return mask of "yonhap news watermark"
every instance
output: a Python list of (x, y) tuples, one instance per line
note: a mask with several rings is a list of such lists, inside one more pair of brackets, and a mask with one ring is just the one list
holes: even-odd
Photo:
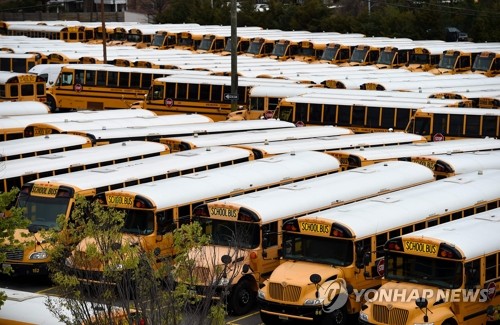
[(347, 285), (344, 279), (337, 279), (329, 284), (330, 290), (324, 290), (329, 293), (323, 303), (323, 309), (327, 314), (343, 307), (349, 296), (354, 297), (355, 301), (360, 303), (373, 301), (391, 303), (408, 303), (413, 302), (423, 298), (430, 300), (449, 302), (488, 302), (496, 295), (496, 286), (493, 282), (488, 284), (485, 288), (477, 289), (460, 289), (420, 288), (386, 288), (382, 287), (377, 289), (362, 289), (358, 290), (354, 288), (347, 289)]

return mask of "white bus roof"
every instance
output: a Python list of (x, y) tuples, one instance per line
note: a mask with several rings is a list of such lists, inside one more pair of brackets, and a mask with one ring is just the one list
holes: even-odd
[(69, 121), (38, 123), (33, 123), (27, 126), (42, 127), (51, 127), (60, 130), (61, 133), (65, 132), (78, 131), (97, 130), (118, 128), (133, 127), (159, 125), (172, 125), (196, 123), (213, 122), (213, 120), (203, 115), (195, 114), (178, 114), (174, 115), (149, 116), (139, 117), (131, 117), (107, 119), (76, 121)]
[(118, 160), (141, 155), (149, 155), (155, 153), (160, 153), (167, 150), (165, 145), (159, 143), (144, 141), (128, 141), (124, 142), (74, 150), (64, 152), (56, 153), (5, 161), (1, 172), (2, 178), (6, 179), (26, 175), (73, 167), (73, 168), (84, 165), (97, 163), (103, 161)]
[(290, 152), (296, 152), (304, 150), (311, 150), (326, 151), (373, 146), (380, 146), (405, 142), (409, 143), (426, 141), (424, 137), (415, 134), (400, 132), (375, 132), (373, 133), (359, 134), (330, 137), (325, 137), (310, 139), (288, 140), (267, 143), (251, 143), (238, 146), (240, 147), (255, 150), (260, 150), (268, 154), (278, 154)]
[[(58, 318), (52, 314), (45, 304), (49, 298), (49, 296), (41, 294), (4, 288), (0, 288), (0, 292), (4, 292), (7, 296), (7, 298), (0, 310), (0, 323), (5, 324), (29, 324), (50, 325), (65, 324), (64, 322), (60, 322)], [(58, 297), (50, 297), (51, 301), (62, 308), (63, 304), (57, 303)], [(71, 319), (71, 312), (65, 309), (63, 313)]]
[(78, 134), (86, 135), (93, 140), (114, 139), (127, 137), (131, 139), (139, 137), (149, 136), (151, 137), (155, 136), (162, 137), (181, 135), (205, 134), (231, 132), (236, 131), (258, 130), (288, 128), (295, 128), (294, 124), (289, 122), (271, 119), (273, 120), (255, 120), (227, 121), (198, 123), (171, 125), (143, 126), (133, 126), (125, 128), (105, 129), (107, 130), (99, 129), (78, 132)]
[(404, 235), (402, 238), (406, 239), (418, 237), (419, 238), (426, 238), (450, 244), (461, 252), (463, 257), (467, 260), (483, 256), (500, 250), (500, 236), (497, 235), (500, 233), (500, 208), (491, 210), (480, 213), (464, 218), (428, 228)]
[(500, 169), (500, 151), (495, 150), (493, 151), (478, 151), (458, 153), (441, 154), (431, 155), (412, 156), (411, 159), (425, 160), (438, 162), (441, 164), (445, 164), (452, 168), (455, 174), (462, 174), (474, 171), (489, 169)]
[(485, 202), (498, 199), (500, 195), (500, 170), (486, 170), (482, 173), (474, 172), (452, 177), (378, 196), (350, 204), (311, 214), (305, 217), (311, 219), (325, 219), (345, 225), (357, 239), (399, 228), (404, 225), (414, 223), (420, 220), (433, 219), (433, 216), (461, 209), (465, 207), (474, 205), (480, 202)]
[(0, 129), (19, 128), (23, 128), (33, 123), (46, 123), (62, 121), (79, 121), (105, 119), (113, 119), (117, 117), (123, 118), (130, 117), (138, 117), (157, 116), (153, 111), (138, 109), (139, 110), (127, 109), (118, 109), (116, 110), (90, 111), (84, 110), (76, 112), (61, 113), (55, 114), (54, 113), (48, 114), (38, 114), (19, 116), (7, 116), (0, 118)]
[(50, 108), (45, 104), (41, 102), (37, 101), (5, 101), (0, 103), (0, 117), (7, 116), (33, 115), (39, 114), (42, 115), (50, 113)]
[(162, 138), (163, 141), (174, 141), (190, 143), (197, 147), (207, 147), (219, 145), (233, 145), (249, 143), (257, 141), (268, 141), (270, 142), (277, 141), (334, 136), (346, 135), (353, 134), (353, 131), (349, 129), (341, 127), (325, 126), (310, 126), (308, 127), (302, 127), (279, 129), (253, 130), (249, 131), (228, 133), (223, 136), (219, 134), (212, 134), (192, 136), (187, 136), (166, 138)]
[(225, 147), (214, 147), (209, 149), (203, 148), (181, 152), (135, 160), (128, 162), (121, 163), (63, 174), (41, 178), (30, 183), (57, 183), (63, 185), (74, 186), (82, 190), (97, 188), (105, 186), (133, 181), (179, 171), (197, 168), (234, 160), (247, 159), (252, 155), (246, 150), (237, 148)]
[(338, 151), (339, 153), (355, 155), (359, 157), (362, 160), (374, 160), (410, 157), (420, 155), (425, 155), (444, 154), (458, 152), (470, 152), (486, 150), (496, 150), (500, 149), (500, 140), (489, 138), (484, 139), (463, 139), (429, 142), (425, 142), (410, 144), (402, 144), (397, 146), (385, 147), (374, 147), (359, 149), (349, 149)]
[(462, 107), (458, 108), (448, 107), (426, 107), (428, 108), (423, 108), (418, 111), (426, 113), (446, 114), (453, 115), (472, 115), (493, 116), (500, 116), (500, 109), (476, 108), (470, 108)]
[(358, 168), (278, 187), (207, 203), (211, 205), (228, 206), (239, 208), (243, 207), (252, 211), (261, 218), (262, 222), (270, 222), (285, 217), (302, 215), (348, 202), (376, 195), (382, 191), (390, 191), (434, 180), (431, 170), (425, 167), (414, 163), (395, 161), (371, 165), (367, 167)]
[(106, 193), (131, 193), (142, 196), (152, 201), (157, 209), (162, 209), (187, 203), (228, 194), (233, 192), (252, 189), (287, 180), (294, 179), (323, 172), (330, 172), (339, 169), (339, 161), (326, 154), (312, 151), (305, 151), (294, 154), (285, 154), (256, 160), (196, 173), (128, 187), (108, 192)]
[(63, 148), (81, 145), (91, 142), (89, 139), (85, 137), (77, 135), (63, 134), (52, 134), (50, 135), (33, 137), (10, 140), (0, 142), (0, 157), (10, 156), (30, 153), (31, 152), (49, 150), (59, 148)]
[[(445, 106), (453, 102), (448, 101), (440, 102), (438, 101), (428, 105), (426, 101), (420, 103), (416, 101), (403, 101), (395, 99), (391, 100), (382, 97), (364, 98), (334, 97), (336, 96), (326, 97), (317, 96), (306, 94), (293, 97), (288, 97), (282, 100), (281, 105), (285, 105), (287, 103), (305, 103), (314, 104), (337, 105), (351, 105), (375, 107), (392, 107), (402, 109), (416, 109), (434, 106), (434, 107)], [(463, 100), (450, 100), (456, 103)]]

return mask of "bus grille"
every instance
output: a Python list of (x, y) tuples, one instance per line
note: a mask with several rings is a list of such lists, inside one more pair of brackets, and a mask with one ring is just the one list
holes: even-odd
[(375, 321), (380, 323), (392, 325), (406, 324), (409, 312), (406, 310), (398, 308), (392, 308), (390, 311), (387, 306), (381, 305), (374, 305), (373, 313)]
[(284, 286), (280, 283), (270, 283), (269, 288), (269, 293), (271, 298), (276, 300), (294, 302), (298, 301), (300, 297), (301, 293), (301, 287), (297, 286), (290, 285)]
[(6, 250), (5, 252), (7, 261), (8, 260), (22, 260), (23, 258), (24, 253), (22, 249), (14, 249), (12, 250)]

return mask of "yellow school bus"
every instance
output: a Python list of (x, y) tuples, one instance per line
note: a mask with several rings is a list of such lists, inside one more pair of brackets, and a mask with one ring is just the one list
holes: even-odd
[(462, 50), (445, 50), (442, 54), (440, 61), (437, 67), (428, 71), (436, 75), (447, 74), (463, 73), (467, 71), (471, 71), (473, 63), (476, 57), (480, 53)]
[(500, 74), (500, 51), (492, 52), (494, 51), (485, 51), (476, 56), (471, 71), (472, 73), (481, 74), (485, 75), (489, 77), (493, 77)]
[[(209, 150), (204, 148), (197, 149), (186, 153), (179, 153), (159, 155), (129, 162), (116, 163), (110, 166), (93, 168), (36, 179), (23, 185), (16, 204), (20, 208), (25, 208), (24, 216), (31, 222), (26, 229), (16, 229), (15, 238), (25, 243), (32, 241), (33, 245), (26, 245), (23, 250), (12, 250), (7, 252), (6, 262), (16, 274), (33, 275), (45, 275), (49, 273), (48, 264), (50, 260), (50, 256), (48, 252), (49, 244), (40, 239), (40, 231), (44, 229), (53, 229), (58, 227), (57, 219), (62, 213), (68, 221), (79, 197), (83, 197), (89, 200), (98, 193), (127, 186), (152, 182), (163, 179), (239, 163), (252, 160), (253, 156), (248, 150), (226, 147), (214, 147)], [(118, 149), (127, 150), (126, 146), (117, 145)], [(103, 148), (107, 146), (101, 146), (97, 148)]]
[[(125, 227), (121, 230), (127, 240), (136, 240), (147, 252), (160, 251), (160, 261), (164, 263), (164, 258), (170, 258), (174, 253), (172, 232), (190, 221), (193, 210), (200, 204), (212, 201), (254, 192), (282, 185), (327, 175), (338, 172), (338, 160), (328, 155), (311, 151), (303, 151), (292, 155), (286, 154), (271, 158), (255, 160), (221, 167), (186, 175), (156, 181), (152, 184), (139, 184), (97, 194), (95, 198), (105, 207), (117, 209), (124, 213)], [(81, 262), (80, 257), (84, 256), (93, 238), (89, 237), (84, 239), (73, 252), (70, 262), (70, 266), (80, 279), (85, 282), (96, 281), (96, 274), (103, 276), (106, 266), (96, 262), (91, 266)]]
[[(230, 295), (227, 302), (230, 313), (237, 315), (246, 314), (254, 307), (258, 289), (262, 283), (280, 263), (282, 243), (281, 231), (284, 222), (300, 216), (353, 202), (365, 198), (393, 191), (433, 180), (432, 172), (423, 166), (405, 162), (391, 162), (386, 165), (374, 165), (358, 171), (346, 171), (260, 191), (202, 204), (193, 210), (193, 221), (200, 223), (204, 234), (211, 236), (211, 244), (201, 248), (215, 262), (208, 266), (204, 258), (195, 259), (193, 273), (194, 277), (178, 279), (199, 295), (208, 299), (218, 299), (224, 291)], [(227, 262), (227, 253), (232, 256), (230, 267), (222, 274), (223, 263)], [(412, 177), (400, 177), (411, 173)]]
[(498, 109), (464, 108), (459, 109), (446, 107), (438, 107), (434, 108), (426, 108), (418, 109), (412, 117), (405, 131), (424, 136), (428, 141), (439, 141), (466, 138), (485, 138), (483, 137), (498, 138), (500, 135), (500, 112)]
[(393, 238), (384, 245), (385, 283), (376, 291), (372, 292), (373, 298), (363, 306), (359, 318), (361, 324), (389, 324), (408, 325), (413, 324), (470, 325), (497, 324), (499, 319), (500, 301), (500, 258), (500, 207), (465, 218)]
[(0, 101), (35, 101), (46, 102), (47, 98), (46, 93), (46, 81), (41, 77), (31, 73), (18, 73), (14, 72), (0, 71)]
[[(475, 213), (498, 207), (500, 200), (500, 188), (496, 185), (500, 178), (500, 170), (485, 170), (483, 174), (475, 172), (438, 181), (427, 183), (300, 217), (290, 220), (283, 224), (283, 260), (260, 289), (258, 296), (261, 318), (265, 324), (274, 324), (281, 319), (300, 320), (326, 324), (353, 324), (349, 317), (356, 317), (362, 306), (365, 296), (362, 292), (371, 292), (382, 284), (384, 271), (398, 269), (398, 273), (404, 269), (414, 267), (415, 261), (401, 261), (400, 257), (392, 262), (383, 259), (383, 245), (390, 239), (420, 229), (429, 228), (452, 220), (469, 216)], [(396, 321), (375, 324), (418, 324), (417, 319), (408, 323)], [(450, 277), (455, 277), (454, 269), (446, 269)], [(402, 312), (394, 312), (394, 316), (403, 316)], [(414, 311), (415, 315), (421, 316), (421, 311)], [(412, 278), (403, 278), (408, 281)]]

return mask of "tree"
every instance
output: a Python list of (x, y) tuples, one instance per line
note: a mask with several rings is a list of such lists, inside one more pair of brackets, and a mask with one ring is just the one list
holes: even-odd
[[(81, 322), (87, 324), (111, 324), (119, 318), (131, 324), (140, 319), (147, 324), (194, 324), (193, 319), (199, 324), (223, 324), (225, 314), (223, 306), (219, 305), (214, 306), (194, 294), (184, 286), (175, 286), (173, 279), (180, 270), (186, 269), (186, 263), (191, 263), (187, 257), (186, 252), (208, 242), (208, 237), (203, 235), (198, 224), (184, 225), (173, 232), (176, 257), (159, 259), (155, 251), (149, 251), (142, 245), (140, 235), (132, 236), (123, 232), (125, 216), (124, 212), (116, 209), (102, 207), (98, 201), (91, 202), (79, 197), (69, 221), (61, 217), (59, 221), (62, 231), (52, 232), (50, 236), (55, 244), (49, 253), (52, 258), (50, 268), (53, 280), (57, 287), (59, 296), (63, 297), (63, 304), (48, 300), (47, 307), (63, 322), (69, 322), (68, 311), (70, 311), (73, 322)], [(193, 313), (192, 306), (205, 306)]]
[[(22, 249), (22, 243), (21, 245), (19, 234), (16, 233), (16, 229), (26, 228), (30, 222), (23, 217), (23, 209), (14, 207), (13, 205), (16, 197), (19, 191), (16, 187), (11, 190), (12, 191), (0, 193), (0, 265), (6, 265), (2, 263), (6, 260), (6, 252), (16, 249)], [(0, 309), (6, 298), (4, 294), (0, 290)], [(0, 271), (0, 272), (9, 274), (12, 270), (4, 266)]]

